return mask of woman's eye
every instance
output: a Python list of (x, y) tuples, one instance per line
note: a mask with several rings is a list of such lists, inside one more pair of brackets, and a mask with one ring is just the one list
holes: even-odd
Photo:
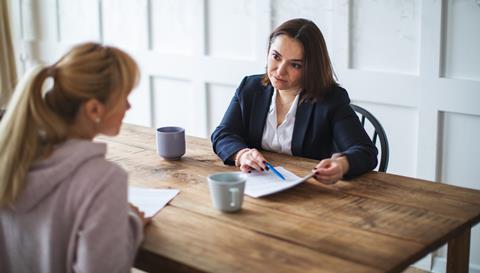
[(277, 54), (273, 53), (272, 55), (273, 59), (278, 60), (280, 59), (280, 56)]
[(301, 69), (302, 67), (302, 65), (297, 63), (292, 63), (292, 67), (296, 69)]

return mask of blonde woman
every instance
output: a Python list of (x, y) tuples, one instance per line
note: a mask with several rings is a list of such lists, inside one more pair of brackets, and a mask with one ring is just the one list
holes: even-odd
[[(138, 80), (139, 71), (134, 59), (119, 49), (94, 43), (77, 45), (52, 66), (35, 68), (24, 77), (17, 87), (4, 116), (0, 123), (0, 267), (2, 272), (129, 272), (137, 249), (143, 237), (143, 227), (147, 222), (142, 213), (127, 203), (127, 174), (123, 169), (105, 159), (106, 144), (91, 141), (98, 134), (113, 136), (118, 134), (124, 114), (130, 107), (127, 97)], [(52, 79), (51, 88), (45, 90), (47, 79)]]

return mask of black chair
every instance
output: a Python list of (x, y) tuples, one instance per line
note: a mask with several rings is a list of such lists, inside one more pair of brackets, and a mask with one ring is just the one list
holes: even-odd
[(372, 139), (373, 144), (376, 145), (377, 139), (378, 138), (380, 142), (380, 161), (378, 171), (382, 172), (386, 172), (388, 166), (389, 156), (389, 149), (388, 140), (385, 132), (382, 126), (379, 121), (375, 117), (375, 116), (365, 109), (359, 106), (350, 103), (351, 108), (360, 115), (360, 119), (363, 127), (365, 127), (365, 119), (373, 126), (374, 130), (373, 134)]

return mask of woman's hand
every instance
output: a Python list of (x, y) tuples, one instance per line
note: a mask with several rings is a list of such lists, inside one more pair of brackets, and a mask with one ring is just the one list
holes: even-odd
[(333, 184), (342, 178), (344, 174), (348, 172), (349, 166), (348, 159), (344, 156), (337, 157), (333, 156), (331, 158), (322, 160), (313, 170), (315, 173), (314, 178), (318, 181), (324, 184)]
[(238, 152), (236, 158), (237, 158), (236, 162), (242, 172), (249, 172), (254, 169), (260, 172), (261, 172), (268, 169), (267, 168), (265, 164), (266, 160), (262, 154), (256, 149), (245, 149)]
[(141, 211), (138, 207), (130, 203), (129, 202), (129, 206), (132, 211), (141, 218), (142, 221), (145, 227), (147, 225), (151, 222), (151, 218), (149, 217), (145, 217), (145, 213)]

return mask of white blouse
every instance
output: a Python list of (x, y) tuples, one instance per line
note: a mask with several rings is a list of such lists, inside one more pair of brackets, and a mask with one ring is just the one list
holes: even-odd
[(295, 98), (283, 122), (277, 127), (276, 99), (277, 94), (277, 90), (275, 88), (272, 98), (266, 122), (263, 133), (262, 140), (262, 149), (276, 152), (284, 154), (292, 155), (291, 148), (291, 144), (293, 133), (294, 126), (297, 107), (299, 98), (299, 93)]

